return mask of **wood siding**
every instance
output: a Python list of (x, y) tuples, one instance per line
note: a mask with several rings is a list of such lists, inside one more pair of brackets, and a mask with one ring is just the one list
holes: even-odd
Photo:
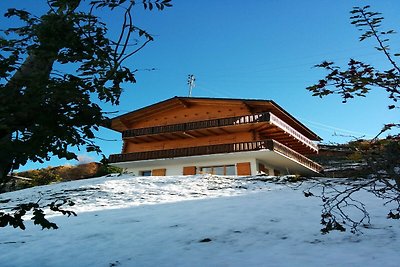
[(138, 152), (159, 150), (174, 149), (189, 147), (212, 145), (231, 143), (243, 142), (254, 141), (252, 132), (243, 132), (239, 133), (222, 135), (216, 135), (204, 137), (194, 138), (190, 138), (173, 140), (169, 140), (156, 142), (152, 142), (136, 144), (126, 141), (125, 151), (122, 153), (127, 153)]
[(211, 119), (229, 117), (246, 115), (251, 113), (243, 106), (234, 105), (220, 106), (194, 105), (189, 107), (178, 107), (174, 109), (161, 112), (144, 118), (145, 119), (137, 120), (132, 124), (127, 126), (130, 128), (142, 128), (147, 127), (167, 125), (187, 122), (196, 121), (207, 120)]

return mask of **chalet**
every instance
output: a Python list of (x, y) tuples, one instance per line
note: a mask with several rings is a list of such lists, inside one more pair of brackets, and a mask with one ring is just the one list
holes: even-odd
[(298, 174), (303, 175), (317, 175), (322, 170), (321, 166), (309, 159), (307, 155), (318, 153), (318, 148), (315, 142), (322, 140), (318, 136), (273, 101), (269, 100), (180, 97), (175, 97), (128, 113), (112, 119), (110, 128), (122, 133), (123, 144), (122, 153), (110, 155), (109, 160), (111, 164), (128, 170), (139, 176), (189, 175), (208, 173), (220, 175), (236, 175), (243, 176), (264, 173), (268, 175)]

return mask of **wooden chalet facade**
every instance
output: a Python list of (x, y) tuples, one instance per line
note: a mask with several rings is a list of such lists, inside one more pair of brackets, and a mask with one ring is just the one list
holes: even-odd
[(307, 155), (318, 153), (318, 148), (315, 142), (321, 140), (318, 136), (271, 100), (232, 99), (214, 98), (175, 97), (125, 114), (112, 119), (110, 128), (122, 133), (123, 143), (122, 153), (110, 155), (109, 160), (111, 164), (128, 170), (137, 175), (152, 175), (156, 176), (171, 175), (192, 175), (202, 173), (209, 173), (221, 175), (254, 175), (262, 173), (269, 175), (298, 174), (305, 175), (318, 175), (322, 169), (320, 165), (307, 158)]

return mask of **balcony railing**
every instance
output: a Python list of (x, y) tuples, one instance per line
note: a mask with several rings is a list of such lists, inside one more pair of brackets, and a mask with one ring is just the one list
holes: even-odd
[(122, 137), (127, 138), (139, 136), (159, 134), (164, 133), (179, 132), (183, 132), (200, 129), (246, 124), (261, 122), (270, 122), (280, 128), (287, 133), (313, 149), (313, 150), (318, 151), (318, 146), (313, 142), (309, 139), (296, 130), (288, 124), (273, 114), (269, 112), (265, 112), (263, 113), (217, 119), (208, 120), (191, 122), (161, 126), (157, 126), (144, 128), (134, 129), (127, 130), (122, 132)]
[(319, 173), (323, 170), (323, 167), (315, 162), (311, 160), (299, 153), (280, 143), (272, 139), (273, 143), (273, 150), (307, 167)]
[(313, 142), (309, 139), (300, 133), (288, 124), (273, 114), (270, 114), (270, 122), (280, 128), (287, 133), (291, 135), (302, 142), (306, 144), (312, 148), (316, 151), (318, 151), (318, 145)]
[(164, 133), (177, 132), (188, 131), (206, 128), (219, 127), (235, 125), (252, 123), (259, 122), (265, 122), (270, 120), (270, 116), (269, 112), (265, 112), (267, 113), (253, 114), (244, 116), (240, 116), (225, 118), (208, 120), (191, 122), (161, 126), (157, 126), (144, 128), (134, 129), (127, 130), (122, 132), (122, 137), (126, 138), (138, 136)]
[(110, 163), (134, 161), (157, 159), (169, 158), (184, 157), (200, 155), (216, 154), (238, 152), (254, 151), (265, 150), (263, 149), (274, 151), (295, 161), (317, 172), (321, 172), (322, 167), (301, 154), (274, 140), (267, 139), (259, 141), (235, 143), (215, 145), (183, 148), (150, 151), (110, 155), (109, 160)]

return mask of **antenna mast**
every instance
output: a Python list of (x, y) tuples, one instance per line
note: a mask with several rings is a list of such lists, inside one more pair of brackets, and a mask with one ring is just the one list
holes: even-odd
[(192, 90), (195, 86), (195, 80), (196, 80), (194, 75), (193, 74), (189, 74), (188, 77), (188, 79), (187, 83), (189, 87), (189, 96), (190, 98), (192, 94)]

